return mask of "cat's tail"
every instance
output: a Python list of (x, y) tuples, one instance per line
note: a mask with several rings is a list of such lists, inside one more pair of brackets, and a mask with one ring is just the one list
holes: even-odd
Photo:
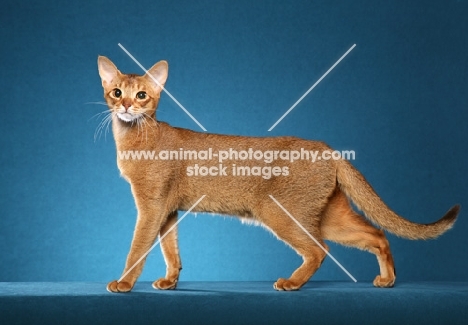
[(390, 232), (398, 236), (409, 239), (431, 239), (439, 236), (448, 230), (451, 229), (456, 220), (460, 208), (459, 204), (454, 206), (438, 221), (428, 224), (418, 224), (405, 219), (401, 217), (391, 210), (379, 197), (361, 173), (356, 170), (347, 160), (339, 160), (337, 163), (337, 178), (339, 186), (344, 193), (348, 196), (365, 215), (369, 220)]

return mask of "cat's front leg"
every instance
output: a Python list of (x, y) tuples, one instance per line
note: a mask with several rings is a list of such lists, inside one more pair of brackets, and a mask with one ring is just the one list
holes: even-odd
[(158, 204), (159, 200), (152, 199), (147, 196), (138, 196), (138, 193), (132, 189), (137, 203), (138, 215), (130, 250), (127, 259), (125, 268), (123, 272), (121, 281), (116, 280), (111, 282), (107, 285), (108, 292), (129, 292), (133, 287), (137, 279), (141, 273), (147, 256), (145, 256), (155, 241), (160, 231), (163, 222), (169, 214), (165, 207), (165, 204)]
[(179, 252), (178, 243), (177, 228), (176, 224), (177, 220), (177, 211), (175, 211), (169, 215), (166, 221), (161, 228), (160, 234), (161, 242), (161, 248), (167, 268), (165, 277), (159, 279), (153, 283), (153, 287), (156, 289), (168, 290), (166, 289), (175, 289), (177, 284), (180, 272), (182, 268)]

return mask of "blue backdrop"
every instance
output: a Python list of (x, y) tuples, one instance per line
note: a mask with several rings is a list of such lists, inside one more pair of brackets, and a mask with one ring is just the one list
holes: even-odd
[[(468, 4), (466, 0), (414, 1), (210, 1), (7, 1), (2, 2), (0, 40), (0, 82), (2, 110), (0, 121), (0, 281), (108, 281), (120, 276), (132, 235), (136, 212), (128, 184), (118, 174), (114, 141), (111, 132), (94, 141), (93, 135), (100, 120), (91, 118), (106, 107), (88, 103), (104, 100), (96, 63), (98, 55), (107, 55), (124, 72), (142, 72), (116, 44), (122, 43), (146, 68), (165, 58), (171, 67), (166, 87), (210, 132), (262, 136), (292, 135), (325, 141), (337, 149), (355, 150), (357, 160), (353, 163), (366, 177), (389, 206), (409, 220), (431, 223), (457, 202), (468, 208), (467, 190), (468, 152), (466, 120), (468, 116)], [(235, 219), (190, 214), (180, 225), (180, 245), (184, 268), (180, 280), (276, 280), (279, 276), (286, 277), (299, 265), (300, 259), (293, 251), (261, 228), (242, 225)], [(434, 241), (412, 242), (389, 236), (400, 281), (435, 280), (467, 280), (468, 217), (463, 210), (453, 231)], [(370, 254), (331, 245), (331, 252), (360, 281), (371, 281), (378, 272), (377, 262)], [(172, 125), (197, 130), (201, 129), (164, 93), (160, 103), (158, 117)], [(266, 130), (354, 44), (358, 45), (271, 133)], [(141, 279), (154, 280), (164, 274), (165, 266), (158, 247), (150, 256)], [(328, 258), (313, 280), (349, 280)]]

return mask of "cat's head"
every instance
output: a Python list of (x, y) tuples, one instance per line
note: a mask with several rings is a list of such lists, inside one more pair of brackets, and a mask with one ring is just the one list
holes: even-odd
[(159, 101), (160, 94), (168, 76), (168, 65), (166, 61), (161, 61), (157, 63), (143, 76), (132, 74), (122, 74), (116, 67), (107, 57), (98, 56), (98, 68), (104, 90), (104, 96), (110, 110), (122, 121), (129, 123), (133, 123), (144, 117), (153, 117)]

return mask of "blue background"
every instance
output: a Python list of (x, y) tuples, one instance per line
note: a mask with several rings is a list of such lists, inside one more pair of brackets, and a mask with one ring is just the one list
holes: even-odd
[[(112, 134), (102, 135), (96, 142), (93, 137), (100, 120), (91, 118), (106, 107), (87, 103), (104, 101), (96, 64), (98, 55), (107, 55), (124, 72), (142, 72), (116, 44), (122, 43), (146, 68), (164, 58), (171, 65), (167, 88), (210, 132), (262, 136), (292, 135), (325, 141), (337, 149), (355, 150), (357, 158), (354, 164), (366, 177), (389, 206), (408, 219), (419, 222), (433, 222), (455, 203), (468, 207), (466, 179), (468, 152), (466, 120), (468, 116), (468, 1), (292, 1), (83, 1), (7, 1), (2, 2), (0, 40), (0, 82), (2, 110), (0, 121), (0, 281), (107, 281), (120, 277), (132, 235), (136, 212), (128, 184), (119, 176)], [(292, 250), (261, 228), (242, 225), (236, 219), (191, 214), (180, 225), (180, 245), (184, 268), (180, 280), (276, 280), (279, 276), (286, 277), (300, 264), (300, 259)], [(452, 231), (435, 241), (411, 242), (389, 235), (400, 281), (436, 280), (467, 281), (468, 220), (463, 209), (460, 218)], [(379, 271), (373, 255), (331, 244), (331, 253), (360, 281), (371, 281)], [(162, 95), (157, 117), (175, 126), (199, 130), (198, 126), (166, 95)], [(353, 43), (358, 46), (271, 132), (266, 131)], [(153, 280), (165, 274), (165, 266), (158, 247), (149, 257), (141, 280)], [(349, 280), (328, 258), (313, 280)]]

